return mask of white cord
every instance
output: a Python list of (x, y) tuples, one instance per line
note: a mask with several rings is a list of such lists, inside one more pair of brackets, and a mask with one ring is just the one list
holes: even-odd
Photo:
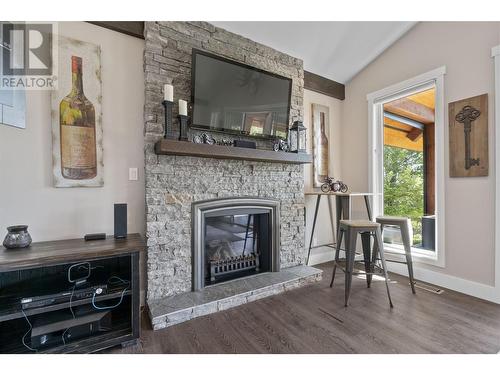
[(31, 351), (38, 352), (38, 350), (32, 348), (26, 344), (25, 339), (28, 333), (30, 333), (32, 329), (32, 325), (28, 318), (27, 317), (24, 311), (24, 309), (21, 310), (30, 328), (29, 329), (23, 336), (22, 338), (22, 342), (25, 347)]
[[(130, 282), (121, 278), (117, 276), (113, 276), (108, 279), (108, 282), (109, 284), (111, 280), (116, 279), (120, 281), (122, 283), (129, 285), (130, 283)], [(111, 283), (112, 284), (117, 284), (115, 283)]]
[(120, 301), (116, 304), (113, 306), (97, 306), (95, 303), (96, 291), (94, 291), (92, 299), (92, 304), (94, 308), (99, 310), (112, 309), (117, 307), (122, 303), (125, 292), (129, 289), (130, 283), (130, 282), (121, 278), (117, 276), (113, 276), (108, 279), (107, 283), (110, 284), (115, 285), (119, 283), (115, 282), (112, 282), (112, 280), (118, 280), (119, 282), (127, 285), (123, 290), (120, 297)]
[[(70, 298), (69, 304), (69, 308), (71, 312), (73, 319), (76, 319), (75, 314), (72, 307), (72, 299), (74, 295), (74, 291), (76, 286), (76, 282), (73, 286), (72, 291)], [(69, 329), (69, 327), (65, 329), (61, 336), (63, 343), (63, 345), (67, 345), (66, 344), (64, 336)]]
[(70, 298), (69, 304), (69, 308), (72, 314), (73, 318), (74, 319), (75, 319), (75, 315), (72, 307), (72, 299), (74, 295), (74, 291), (76, 286), (76, 284), (74, 284), (72, 290), (72, 292)]
[(122, 303), (125, 292), (128, 290), (128, 285), (122, 292), (121, 294), (120, 301), (116, 304), (113, 306), (102, 306), (104, 307), (98, 306), (95, 303), (95, 301), (96, 291), (94, 291), (92, 299), (92, 304), (95, 309), (99, 310), (112, 309), (117, 307)]

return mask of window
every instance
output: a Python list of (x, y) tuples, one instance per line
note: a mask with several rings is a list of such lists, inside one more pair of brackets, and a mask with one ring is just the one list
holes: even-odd
[[(432, 88), (383, 104), (384, 133), (383, 162), (383, 211), (385, 215), (410, 217), (412, 225), (412, 245), (417, 248), (431, 251), (435, 251), (435, 156), (435, 124), (435, 88)], [(384, 241), (393, 244), (401, 244), (400, 232), (388, 227), (384, 234)]]
[[(368, 95), (369, 113), (369, 181), (371, 191), (378, 194), (374, 200), (374, 215), (389, 215), (410, 217), (412, 221), (413, 235), (412, 251), (415, 263), (422, 262), (444, 267), (444, 107), (443, 88), (445, 68), (443, 67)], [(386, 245), (391, 251), (402, 252), (401, 240), (398, 231), (389, 229), (383, 234)]]

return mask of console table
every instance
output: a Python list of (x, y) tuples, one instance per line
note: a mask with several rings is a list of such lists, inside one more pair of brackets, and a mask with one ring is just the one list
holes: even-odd
[[(350, 192), (352, 193), (331, 192), (314, 191), (305, 193), (306, 196), (317, 196), (316, 202), (313, 223), (310, 239), (306, 264), (308, 266), (311, 250), (312, 249), (318, 247), (329, 247), (333, 248), (336, 244), (337, 233), (340, 220), (349, 220), (352, 216), (352, 198), (357, 197), (362, 197), (364, 198), (368, 219), (372, 221), (372, 212), (371, 203), (369, 198), (380, 194), (376, 193)], [(335, 197), (336, 205), (336, 211), (335, 226), (336, 230), (333, 230), (334, 236), (334, 242), (328, 244), (312, 247), (312, 243), (321, 199), (322, 196), (326, 196), (328, 199), (333, 196)], [(333, 229), (333, 219), (330, 206), (330, 218), (332, 227)], [(330, 204), (330, 200), (328, 200), (329, 204)]]
[(0, 353), (89, 353), (120, 344), (127, 345), (136, 343), (140, 336), (139, 305), (139, 255), (146, 247), (139, 234), (129, 234), (126, 239), (116, 239), (109, 237), (104, 240), (86, 241), (79, 239), (33, 243), (28, 249), (6, 249), (0, 246)]

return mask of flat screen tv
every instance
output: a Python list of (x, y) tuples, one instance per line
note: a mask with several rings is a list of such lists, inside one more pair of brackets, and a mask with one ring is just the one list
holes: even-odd
[(192, 60), (192, 96), (193, 110), (191, 127), (196, 128), (264, 138), (287, 138), (288, 130), (292, 81), (288, 78), (274, 74), (202, 51), (193, 49)]

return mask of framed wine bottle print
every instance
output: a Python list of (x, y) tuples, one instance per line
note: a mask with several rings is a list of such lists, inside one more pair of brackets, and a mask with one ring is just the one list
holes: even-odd
[(313, 187), (320, 187), (325, 182), (325, 178), (329, 176), (329, 107), (317, 104), (312, 104), (313, 141)]
[(52, 115), (53, 167), (54, 183), (56, 187), (103, 187), (103, 142), (101, 104), (102, 96), (100, 47), (94, 44), (59, 36), (58, 64), (59, 68), (57, 89), (52, 92)]

